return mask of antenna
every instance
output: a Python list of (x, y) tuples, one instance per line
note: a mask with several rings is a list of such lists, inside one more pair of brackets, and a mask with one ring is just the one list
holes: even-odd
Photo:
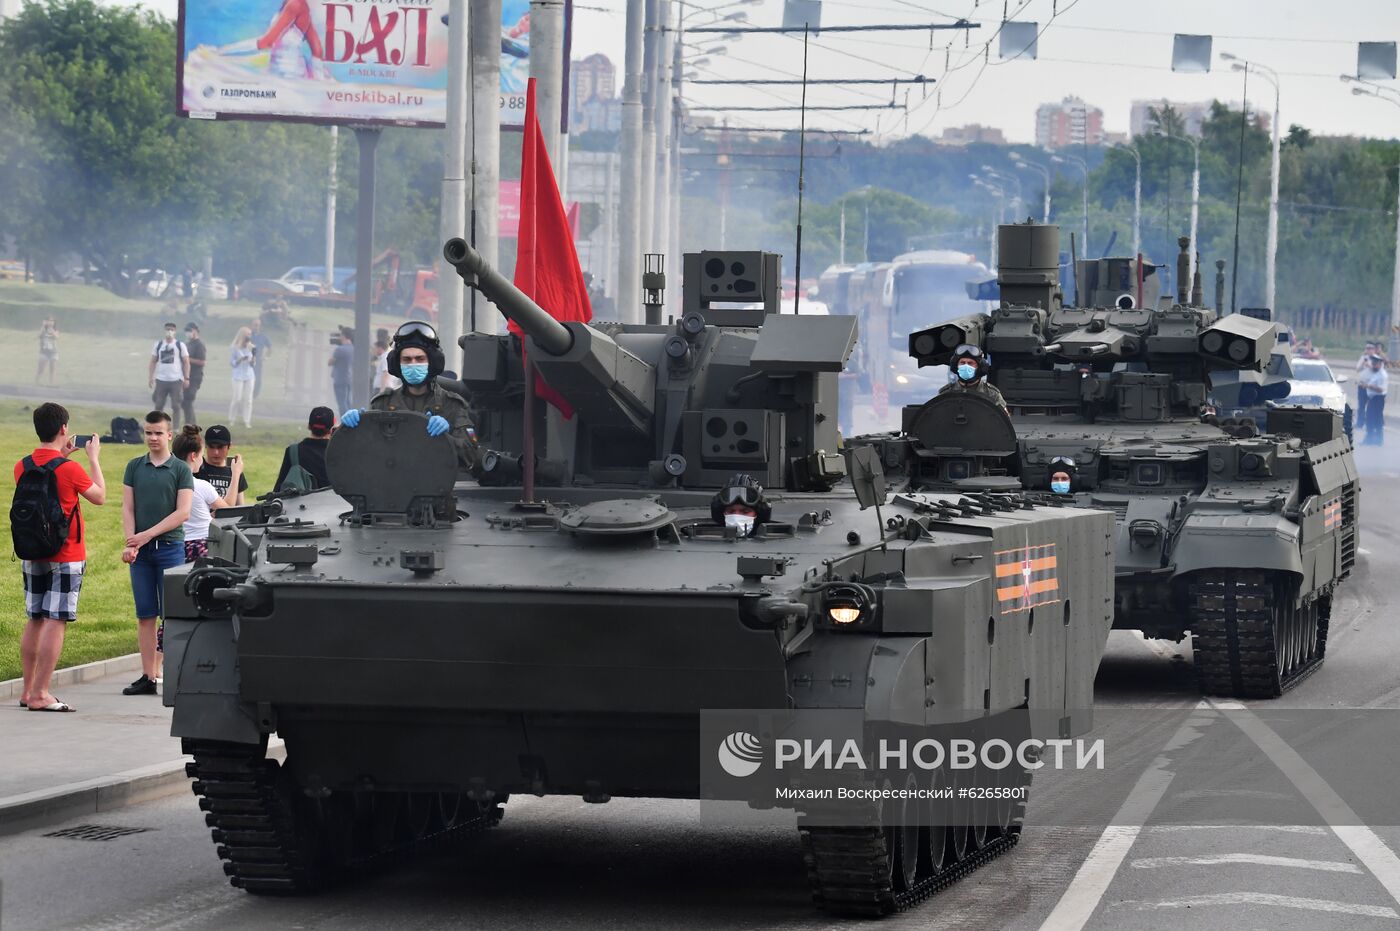
[(794, 315), (798, 315), (801, 290), (801, 277), (800, 279), (802, 232), (802, 214), (805, 173), (805, 123), (808, 64), (808, 27), (804, 23), (803, 38), (803, 59), (799, 141), (798, 191), (796, 235), (794, 300)]

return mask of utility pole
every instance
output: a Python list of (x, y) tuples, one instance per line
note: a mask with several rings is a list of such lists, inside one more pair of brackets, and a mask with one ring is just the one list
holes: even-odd
[(839, 245), (838, 264), (845, 264), (846, 219), (846, 207), (844, 199), (841, 204), (839, 227)]
[(363, 375), (369, 369), (369, 348), (373, 291), (371, 284), (374, 250), (376, 149), (382, 133), (377, 127), (358, 127), (355, 131), (359, 149), (356, 253), (357, 283), (355, 298), (355, 335), (353, 347), (353, 371), (361, 374), (352, 381), (352, 403), (357, 407), (366, 407), (368, 403), (368, 385)]
[[(448, 18), (449, 42), (445, 156), (440, 208), (440, 239), (444, 242), (451, 238), (469, 236), (467, 215), (468, 129), (469, 96), (467, 60), (468, 0), (450, 0)], [(439, 288), (438, 333), (451, 369), (460, 372), (460, 367), (454, 360), (458, 358), (458, 339), (462, 335), (465, 285), (439, 255), (437, 263)]]
[[(500, 110), (501, 0), (471, 0), (468, 40), (473, 98), (471, 130), (474, 142), (471, 191), (474, 228), (469, 239), (475, 238), (475, 249), (492, 267), (499, 264)], [(480, 309), (471, 322), (478, 333), (495, 334), (499, 329), (499, 314), (491, 307)]]
[(655, 239), (654, 221), (655, 216), (657, 134), (655, 112), (657, 108), (659, 41), (659, 12), (660, 0), (646, 0), (643, 54), (642, 111), (642, 157), (643, 171), (641, 179), (643, 202), (641, 212), (642, 246), (645, 253), (655, 252)]
[(641, 256), (643, 245), (641, 221), (642, 203), (642, 81), (644, 18), (646, 0), (628, 0), (626, 18), (625, 71), (622, 110), (621, 145), (621, 195), (619, 209), (620, 253), (614, 290), (618, 302), (619, 318), (624, 323), (641, 323)]
[(530, 0), (530, 47), (529, 68), (530, 76), (536, 80), (536, 100), (537, 114), (557, 184), (561, 182), (564, 157), (561, 151), (561, 114), (563, 81), (564, 0)]
[(330, 132), (330, 152), (326, 206), (325, 237), (325, 283), (328, 288), (334, 285), (335, 231), (338, 157), (338, 126), (332, 126)]
[[(671, 71), (674, 33), (668, 29), (657, 32), (656, 85), (657, 91), (653, 109), (657, 147), (656, 179), (654, 193), (653, 221), (655, 250), (663, 255), (664, 267), (674, 275), (677, 270), (667, 260), (670, 242), (670, 221), (672, 144), (671, 133), (673, 105), (671, 89), (672, 81)], [(669, 27), (671, 5), (670, 0), (658, 0), (659, 27)]]

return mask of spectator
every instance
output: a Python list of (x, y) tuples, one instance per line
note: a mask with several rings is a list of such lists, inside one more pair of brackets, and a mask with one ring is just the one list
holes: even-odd
[(228, 427), (216, 424), (209, 427), (204, 434), (205, 449), (202, 467), (196, 471), (195, 477), (208, 481), (226, 502), (226, 506), (244, 505), (248, 482), (243, 473), (243, 462), (238, 455), (230, 455), (231, 435)]
[(23, 679), (20, 704), (32, 711), (70, 712), (74, 709), (54, 697), (48, 687), (63, 647), (67, 624), (76, 620), (78, 600), (85, 567), (84, 525), (78, 501), (79, 495), (98, 507), (105, 502), (105, 483), (99, 460), (100, 442), (93, 436), (85, 447), (92, 477), (80, 465), (65, 458), (75, 449), (75, 439), (68, 430), (69, 413), (59, 404), (47, 402), (36, 407), (32, 418), (40, 445), (27, 457), (16, 464), (14, 471), (17, 486), (28, 467), (42, 470), (50, 467), (57, 485), (58, 502), (64, 513), (71, 516), (67, 536), (60, 548), (48, 559), (22, 560), (22, 572), (28, 621), (20, 638)]
[(282, 490), (290, 474), (298, 467), (308, 474), (312, 482), (308, 490), (330, 486), (325, 464), (326, 450), (335, 422), (333, 413), (329, 407), (319, 406), (311, 410), (308, 422), (309, 437), (287, 447), (274, 486), (275, 490)]
[(1358, 375), (1359, 388), (1363, 383), (1368, 395), (1365, 411), (1365, 435), (1363, 445), (1383, 446), (1384, 411), (1388, 385), (1388, 374), (1384, 366), (1384, 360), (1377, 355), (1369, 358), (1369, 367)]
[[(175, 438), (172, 444), (173, 455), (187, 464), (194, 476), (190, 515), (183, 526), (184, 534), (184, 562), (191, 562), (208, 556), (208, 534), (213, 512), (230, 504), (208, 481), (197, 477), (197, 473), (203, 468), (203, 441), (197, 426), (187, 424), (180, 435)], [(161, 639), (158, 635), (158, 647)]]
[(57, 344), (59, 333), (54, 317), (50, 316), (44, 319), (38, 336), (39, 348), (38, 367), (36, 373), (36, 384), (40, 383), (46, 366), (48, 368), (50, 385), (56, 384), (56, 363), (58, 356), (58, 349)]
[(187, 265), (184, 269), (181, 276), (184, 297), (187, 299), (193, 298), (195, 293), (195, 277), (193, 269)]
[(260, 395), (263, 382), (263, 371), (265, 362), (272, 355), (272, 344), (270, 340), (262, 331), (262, 323), (260, 318), (256, 318), (250, 323), (251, 345), (253, 352), (253, 367), (255, 378), (253, 389), (253, 397)]
[(232, 369), (232, 396), (228, 415), (231, 422), (237, 422), (241, 418), (245, 427), (251, 427), (251, 413), (256, 381), (255, 353), (252, 343), (251, 332), (248, 327), (242, 327), (236, 334), (230, 348), (230, 362)]
[(189, 360), (190, 372), (188, 386), (183, 393), (182, 406), (186, 425), (192, 425), (198, 422), (194, 412), (194, 404), (204, 376), (207, 358), (207, 348), (200, 338), (200, 328), (195, 322), (188, 322), (184, 329), (186, 336), (186, 347)]
[(378, 386), (380, 381), (381, 363), (387, 370), (387, 361), (385, 357), (389, 347), (390, 338), (387, 328), (380, 327), (376, 332), (376, 338), (370, 349), (369, 396), (373, 397), (379, 390)]
[(168, 400), (175, 425), (179, 426), (182, 414), (181, 405), (183, 391), (189, 384), (190, 365), (187, 347), (175, 337), (177, 330), (175, 322), (166, 322), (164, 338), (154, 345), (149, 362), (148, 382), (153, 391), (153, 404), (156, 410), (163, 410)]
[(131, 460), (126, 466), (123, 482), (122, 522), (125, 543), (121, 559), (130, 566), (130, 575), (138, 626), (138, 644), (141, 655), (143, 674), (122, 691), (126, 695), (155, 694), (161, 668), (157, 648), (157, 619), (162, 613), (162, 587), (164, 570), (184, 563), (183, 526), (191, 512), (194, 480), (189, 466), (171, 454), (170, 418), (163, 411), (153, 410), (145, 417), (144, 434), (149, 453)]
[(353, 331), (341, 325), (338, 334), (338, 341), (331, 354), (327, 364), (331, 367), (334, 392), (339, 413), (343, 417), (345, 412), (352, 406), (353, 362)]

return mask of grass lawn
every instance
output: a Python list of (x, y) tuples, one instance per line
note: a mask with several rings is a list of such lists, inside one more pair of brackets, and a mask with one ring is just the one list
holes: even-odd
[[(151, 347), (162, 335), (162, 324), (169, 316), (162, 301), (151, 299), (126, 300), (98, 287), (0, 281), (0, 336), (11, 349), (9, 366), (0, 372), (0, 385), (33, 388), (38, 358), (37, 336), (43, 319), (52, 314), (60, 330), (57, 387), (82, 392), (145, 392)], [(265, 364), (263, 390), (253, 406), (254, 423), (259, 419), (259, 404), (292, 404), (305, 411), (318, 404), (334, 404), (326, 363), (332, 351), (326, 336), (340, 324), (353, 325), (353, 310), (294, 306), (291, 311), (294, 324), (266, 330), (273, 349)], [(209, 359), (195, 414), (202, 424), (225, 421), (231, 394), (229, 348), (236, 330), (260, 315), (259, 303), (208, 301), (209, 316), (201, 330)], [(398, 317), (374, 315), (371, 329), (385, 328), (392, 332), (403, 320)], [(174, 318), (182, 330), (186, 319), (178, 314)]]
[[(108, 491), (107, 503), (99, 508), (83, 502), (88, 559), (76, 622), (69, 626), (60, 668), (136, 652), (136, 626), (127, 568), (121, 561), (121, 481), (126, 462), (146, 452), (144, 446), (108, 445), (102, 449), (101, 464)], [(285, 446), (306, 434), (291, 423), (235, 431), (235, 451), (245, 456), (249, 498), (269, 490), (278, 470)], [(32, 451), (37, 442), (32, 423), (32, 402), (0, 400), (0, 464), (4, 465), (3, 485), (8, 489), (0, 498), (1, 539), (9, 546), (9, 505), (14, 487), (11, 471), (13, 464)], [(0, 576), (0, 680), (20, 677), (19, 633), (26, 622), (20, 564), (13, 556)], [(105, 433), (112, 417), (129, 411), (69, 404), (70, 428), (74, 433)], [(78, 450), (72, 458), (87, 468), (86, 454)]]

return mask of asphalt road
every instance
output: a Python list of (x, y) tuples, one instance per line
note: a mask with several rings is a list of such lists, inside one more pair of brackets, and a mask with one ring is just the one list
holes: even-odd
[[(1032, 791), (1031, 821), (1019, 846), (924, 904), (883, 923), (889, 928), (1028, 929), (1319, 929), (1400, 928), (1400, 808), (1370, 807), (1337, 829), (1316, 813), (1336, 809), (1334, 788), (1373, 778), (1384, 797), (1395, 771), (1366, 772), (1354, 762), (1400, 744), (1400, 722), (1384, 712), (1400, 708), (1400, 630), (1390, 609), (1400, 594), (1400, 440), (1393, 454), (1362, 448), (1358, 456), (1364, 475), (1362, 559), (1336, 604), (1326, 664), (1277, 703), (1200, 703), (1185, 646), (1114, 634), (1097, 682), (1098, 732), (1107, 738), (1111, 774), (1095, 785), (1038, 776)], [(763, 926), (826, 928), (844, 924), (811, 908), (792, 820), (777, 813), (766, 823), (723, 829), (701, 822), (696, 803), (633, 799), (592, 806), (573, 799), (512, 799), (502, 825), (459, 852), (437, 855), (311, 899), (253, 898), (227, 885), (193, 796), (180, 796), (73, 822), (140, 828), (141, 832), (102, 842), (48, 837), (38, 830), (0, 840), (0, 928), (222, 928), (723, 928)], [(1245, 810), (1278, 812), (1276, 823), (1244, 828), (1223, 824)], [(1236, 762), (1207, 778), (1193, 772), (1191, 760), (1231, 755)]]

